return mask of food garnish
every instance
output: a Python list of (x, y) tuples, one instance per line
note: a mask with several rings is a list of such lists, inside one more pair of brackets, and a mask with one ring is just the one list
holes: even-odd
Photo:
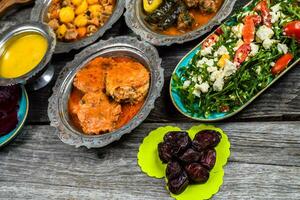
[(183, 34), (196, 29), (205, 24), (214, 17), (221, 6), (224, 0), (143, 0), (144, 10), (146, 15), (145, 20), (150, 26), (154, 31), (164, 34), (169, 35), (178, 35)]
[(229, 113), (239, 109), (243, 105), (265, 88), (294, 61), (300, 58), (300, 50), (299, 46), (300, 32), (300, 5), (299, 1), (293, 0), (283, 0), (285, 1), (274, 0), (270, 2), (263, 0), (255, 0), (218, 29), (202, 43), (201, 48), (191, 60), (188, 65), (180, 69), (179, 75), (174, 74), (172, 78), (172, 86), (178, 93), (185, 108), (189, 113), (206, 118), (216, 113)]
[(17, 113), (19, 105), (18, 104), (20, 90), (19, 86), (5, 86), (7, 87), (0, 86), (0, 135), (3, 135), (8, 133), (14, 129), (15, 129), (18, 123), (18, 118)]
[(48, 12), (48, 24), (56, 33), (57, 39), (61, 41), (68, 42), (77, 40), (82, 38), (87, 37), (92, 35), (105, 24), (112, 14), (115, 6), (115, 0), (104, 0), (106, 1), (98, 0), (52, 0)]
[(95, 135), (111, 132), (127, 124), (139, 111), (142, 107), (149, 89), (150, 77), (149, 71), (140, 63), (130, 58), (122, 57), (98, 57), (90, 62), (76, 73), (73, 83), (74, 87), (69, 98), (69, 113), (74, 123), (84, 134)]
[(163, 0), (143, 0), (143, 5), (144, 9), (147, 13), (151, 13), (153, 12), (162, 4)]
[(172, 131), (167, 133), (164, 137), (164, 141), (158, 144), (158, 153), (160, 158), (163, 163), (167, 163), (166, 172), (166, 176), (168, 180), (168, 184), (169, 191), (175, 194), (179, 194), (183, 192), (187, 187), (190, 183), (194, 183), (199, 184), (207, 182), (209, 178), (209, 171), (214, 167), (216, 160), (216, 152), (214, 149), (219, 143), (221, 139), (221, 135), (219, 132), (212, 130), (202, 130), (196, 134), (194, 139), (191, 140), (187, 132), (181, 131)]

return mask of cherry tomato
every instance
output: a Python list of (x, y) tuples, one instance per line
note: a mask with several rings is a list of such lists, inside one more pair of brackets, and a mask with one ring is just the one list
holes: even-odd
[(253, 40), (254, 42), (255, 34), (255, 25), (257, 25), (261, 23), (261, 17), (257, 15), (251, 15), (246, 17), (245, 16), (243, 32), (242, 33), (244, 41), (246, 44), (250, 44)]
[(268, 27), (272, 27), (271, 18), (270, 10), (269, 10), (267, 1), (266, 0), (262, 0), (262, 1), (258, 3), (254, 10), (256, 11), (260, 11), (262, 16), (264, 25), (266, 25)]
[(282, 72), (288, 65), (293, 59), (293, 55), (290, 53), (288, 53), (284, 55), (278, 59), (271, 71), (273, 75), (276, 75)]
[(222, 29), (220, 28), (222, 27), (220, 27), (216, 29), (215, 33), (220, 36), (221, 35), (224, 33)]
[(235, 55), (234, 62), (235, 64), (239, 65), (243, 63), (245, 61), (249, 54), (251, 50), (251, 48), (250, 44), (243, 44), (237, 51)]
[(297, 21), (293, 21), (288, 23), (284, 26), (284, 32), (288, 37), (292, 37), (296, 39), (299, 43), (300, 41), (300, 20), (295, 20)]
[(218, 35), (214, 34), (210, 35), (202, 44), (202, 49), (204, 49), (213, 45), (217, 42), (219, 38)]
[(251, 15), (246, 17), (247, 19), (247, 17), (251, 19), (252, 19), (254, 23), (256, 26), (259, 25), (262, 21), (262, 20), (261, 16), (257, 15)]

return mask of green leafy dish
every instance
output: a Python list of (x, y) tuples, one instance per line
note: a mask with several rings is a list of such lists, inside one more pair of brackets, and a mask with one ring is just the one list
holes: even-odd
[(184, 57), (177, 66), (173, 73), (170, 85), (170, 93), (173, 103), (180, 112), (188, 117), (202, 121), (215, 121), (227, 118), (239, 112), (254, 100), (258, 96), (295, 65), (300, 59), (300, 2), (296, 0), (275, 0), (271, 1), (263, 0), (254, 0), (233, 16)]

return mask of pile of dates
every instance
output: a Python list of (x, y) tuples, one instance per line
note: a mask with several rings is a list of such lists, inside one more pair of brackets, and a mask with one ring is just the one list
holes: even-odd
[(218, 145), (221, 139), (221, 135), (219, 132), (212, 130), (202, 130), (196, 134), (194, 139), (192, 141), (187, 132), (180, 131), (176, 131), (168, 132), (164, 137), (164, 141), (158, 144), (158, 150), (159, 156), (162, 162), (167, 164), (166, 172), (166, 176), (168, 180), (168, 185), (169, 191), (175, 194), (180, 194), (186, 189), (189, 184), (199, 184), (207, 182), (209, 178), (209, 171), (214, 167), (216, 160), (216, 152), (214, 148)]

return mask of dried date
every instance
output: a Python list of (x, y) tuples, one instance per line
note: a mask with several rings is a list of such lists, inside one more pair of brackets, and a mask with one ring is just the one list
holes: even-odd
[(209, 176), (209, 171), (204, 167), (201, 164), (197, 163), (192, 163), (186, 166), (185, 165), (185, 170), (188, 175), (188, 176), (193, 182), (198, 183), (204, 183), (208, 180)]
[(168, 180), (172, 180), (172, 179), (176, 178), (182, 174), (183, 170), (179, 162), (173, 161), (174, 162), (169, 162), (166, 169), (166, 176)]
[(163, 163), (167, 163), (172, 160), (172, 155), (173, 149), (171, 144), (167, 142), (162, 142), (158, 144), (158, 151), (159, 157)]
[(181, 175), (174, 179), (168, 181), (168, 185), (169, 191), (173, 193), (174, 194), (179, 194), (183, 192), (187, 187), (189, 184), (189, 180), (187, 175), (186, 172), (183, 172)]
[(209, 170), (210, 170), (214, 167), (216, 160), (216, 151), (214, 149), (210, 149), (208, 150), (207, 150), (204, 154), (201, 159), (201, 164)]
[(201, 158), (203, 154), (202, 152), (195, 151), (194, 149), (190, 148), (188, 149), (178, 158), (182, 161), (186, 163), (198, 162)]
[(191, 140), (187, 132), (179, 131), (174, 131), (167, 133), (164, 137), (164, 141), (172, 144), (173, 152), (173, 156), (178, 156), (184, 152), (191, 144)]
[(212, 130), (203, 130), (205, 131), (201, 131), (195, 135), (195, 137), (192, 143), (193, 148), (198, 151), (202, 151), (208, 148), (212, 148), (216, 146), (217, 146), (221, 139), (221, 135), (219, 132)]

